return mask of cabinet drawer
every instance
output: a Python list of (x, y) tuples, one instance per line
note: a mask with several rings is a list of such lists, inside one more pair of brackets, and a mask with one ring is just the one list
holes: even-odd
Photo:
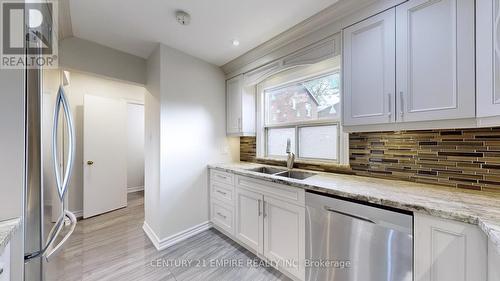
[(7, 244), (7, 245), (4, 249), (0, 254), (0, 281), (9, 281), (10, 279), (10, 244)]
[(211, 169), (211, 180), (227, 184), (232, 185), (233, 185), (233, 174), (221, 171)]
[(234, 214), (233, 207), (223, 203), (217, 200), (212, 200), (211, 205), (211, 219), (214, 224), (227, 232), (232, 235), (234, 235), (234, 226), (233, 222)]
[(296, 204), (300, 206), (305, 206), (305, 192), (303, 189), (274, 183), (242, 176), (236, 176), (236, 186), (242, 188), (253, 190), (261, 193), (267, 196), (271, 196), (281, 200)]
[(218, 200), (227, 204), (233, 205), (234, 203), (234, 188), (233, 186), (217, 182), (218, 181), (214, 181), (210, 183), (211, 191), (211, 197), (214, 199)]

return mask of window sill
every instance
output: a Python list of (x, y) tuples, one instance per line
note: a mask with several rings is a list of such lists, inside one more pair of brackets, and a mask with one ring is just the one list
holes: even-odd
[[(351, 165), (347, 164), (341, 164), (337, 162), (330, 161), (312, 160), (305, 160), (301, 159), (297, 160), (293, 161), (297, 164), (305, 165), (309, 165), (322, 166), (341, 169), (349, 169)], [(286, 158), (261, 157), (258, 157), (254, 158), (258, 161), (260, 161), (267, 162), (265, 161), (273, 162), (277, 162), (286, 164)]]

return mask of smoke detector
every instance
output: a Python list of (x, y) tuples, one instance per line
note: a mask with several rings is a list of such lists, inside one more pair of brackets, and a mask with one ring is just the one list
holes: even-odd
[(188, 25), (190, 23), (191, 17), (187, 12), (180, 10), (178, 11), (176, 11), (176, 19), (179, 24), (184, 25)]

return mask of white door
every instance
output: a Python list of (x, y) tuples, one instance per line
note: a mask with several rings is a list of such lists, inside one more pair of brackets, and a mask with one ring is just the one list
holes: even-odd
[(475, 103), (474, 20), (474, 0), (411, 0), (396, 7), (396, 48), (397, 76), (396, 80), (398, 109), (398, 121), (426, 121), (475, 117)]
[(241, 75), (231, 79), (226, 82), (226, 96), (227, 128), (227, 134), (237, 134), (241, 132), (242, 126), (242, 91), (243, 75)]
[(287, 271), (295, 276), (300, 280), (305, 280), (305, 268), (304, 264), (305, 256), (305, 208), (269, 197), (264, 197), (264, 254), (266, 258), (281, 265), (281, 269)]
[(83, 213), (85, 218), (93, 216), (127, 206), (127, 109), (126, 102), (122, 100), (101, 97), (89, 95), (85, 95), (84, 100), (84, 205)]
[(477, 75), (477, 117), (500, 116), (500, 49), (499, 36), (495, 34), (500, 27), (496, 21), (497, 17), (500, 17), (500, 0), (482, 0), (476, 2), (476, 61), (477, 73), (481, 75)]
[(258, 253), (262, 253), (263, 249), (263, 219), (262, 215), (263, 195), (255, 192), (250, 191), (245, 189), (237, 188), (236, 199), (237, 199), (236, 206), (236, 222), (235, 235), (240, 241)]
[(343, 30), (343, 42), (344, 46), (343, 63), (343, 124), (347, 126), (388, 123), (395, 122), (394, 110), (395, 105), (395, 9), (391, 9), (347, 28)]
[(487, 238), (483, 232), (475, 225), (473, 225), (446, 220), (424, 215), (415, 214), (414, 221), (415, 273), (415, 281), (482, 281), (486, 280), (487, 268)]

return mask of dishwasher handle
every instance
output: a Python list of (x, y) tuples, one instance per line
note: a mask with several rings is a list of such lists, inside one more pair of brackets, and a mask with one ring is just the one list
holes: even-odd
[(341, 211), (339, 211), (327, 206), (324, 206), (324, 208), (326, 211), (338, 214), (349, 217), (366, 222), (374, 224), (376, 224), (375, 222), (365, 217), (360, 216), (346, 213)]

